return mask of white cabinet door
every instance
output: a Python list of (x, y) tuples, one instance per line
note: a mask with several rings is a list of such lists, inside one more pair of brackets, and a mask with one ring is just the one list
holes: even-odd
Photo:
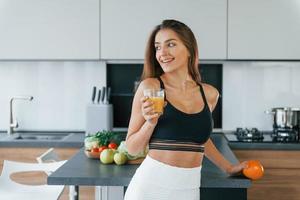
[(283, 59), (300, 59), (300, 0), (295, 0), (229, 0), (228, 19), (228, 59), (268, 59), (272, 60)]
[(227, 0), (191, 0), (187, 1), (181, 0), (126, 0), (122, 1), (116, 0), (101, 0), (101, 59), (143, 59), (147, 40), (150, 33), (154, 26), (161, 23), (162, 19), (168, 19), (173, 18), (181, 21), (188, 25), (192, 30), (197, 38), (201, 59), (226, 59), (226, 20)]
[(99, 0), (10, 0), (0, 0), (0, 59), (79, 59), (99, 59), (100, 55), (99, 50), (100, 46), (99, 41), (99, 29), (100, 25), (99, 12), (100, 9)]

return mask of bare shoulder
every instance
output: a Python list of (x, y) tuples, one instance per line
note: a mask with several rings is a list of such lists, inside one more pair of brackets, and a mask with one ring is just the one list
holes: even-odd
[(140, 87), (141, 89), (152, 88), (159, 88), (160, 86), (159, 82), (157, 78), (148, 78), (146, 79), (142, 81), (141, 80)]
[(202, 83), (203, 88), (206, 96), (208, 97), (206, 98), (217, 98), (219, 96), (219, 92), (218, 91), (215, 87), (211, 85), (206, 83)]
[(129, 124), (128, 129), (128, 134), (134, 133), (138, 131), (141, 127), (145, 121), (144, 117), (142, 115), (141, 108), (143, 96), (143, 90), (149, 88), (154, 88), (159, 87), (159, 82), (157, 79), (153, 78), (147, 78), (140, 83), (135, 93), (132, 105), (132, 110)]
[(203, 83), (202, 82), (203, 89), (209, 105), (212, 111), (214, 109), (218, 101), (219, 97), (219, 93), (217, 89), (213, 86), (209, 84)]
[[(156, 89), (160, 87), (160, 85), (159, 81), (155, 78), (148, 78), (144, 80), (139, 84), (139, 85), (137, 90), (135, 94), (135, 99), (140, 99), (142, 98), (144, 89), (154, 88)], [(134, 101), (137, 102), (139, 101)]]

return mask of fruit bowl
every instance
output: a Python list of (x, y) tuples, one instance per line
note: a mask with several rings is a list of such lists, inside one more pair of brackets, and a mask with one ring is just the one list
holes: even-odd
[[(87, 150), (83, 151), (85, 152), (85, 154), (88, 158), (95, 159), (100, 159), (100, 152), (92, 152)], [(143, 162), (144, 158), (139, 158), (137, 159), (133, 160), (129, 160), (125, 163), (128, 164), (141, 164)]]

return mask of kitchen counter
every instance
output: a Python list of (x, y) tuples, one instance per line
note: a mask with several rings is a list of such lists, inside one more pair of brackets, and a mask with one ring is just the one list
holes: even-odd
[(61, 140), (32, 140), (28, 139), (16, 140), (6, 140), (5, 137), (7, 137), (7, 134), (2, 132), (1, 134), (0, 132), (0, 147), (10, 147), (14, 148), (19, 147), (39, 147), (37, 148), (44, 147), (52, 147), (73, 148), (78, 148), (83, 147), (85, 135), (84, 132), (53, 132), (53, 134), (58, 134), (59, 136), (59, 133), (70, 134)]
[(225, 136), (228, 142), (228, 144), (231, 149), (250, 150), (300, 150), (300, 143), (293, 143), (267, 142), (248, 142), (232, 141), (231, 138), (235, 138), (234, 134), (230, 133), (226, 133)]
[(229, 145), (231, 149), (255, 150), (300, 150), (300, 143), (257, 143), (253, 142), (249, 143), (237, 142), (229, 142), (228, 145)]
[[(90, 159), (85, 156), (83, 148), (79, 152), (60, 168), (48, 177), (48, 184), (53, 185), (84, 185), (107, 186), (122, 186), (126, 188), (139, 165), (126, 165), (118, 166), (113, 164), (111, 165), (107, 165), (101, 164), (99, 160)], [(205, 158), (203, 162), (201, 184), (201, 196), (208, 199), (225, 199), (227, 196), (231, 199), (246, 199), (247, 189), (251, 186), (251, 181), (243, 177), (230, 177), (225, 173), (219, 169), (207, 159)], [(223, 134), (213, 134), (211, 137), (216, 146), (222, 153), (225, 157), (233, 163), (237, 163), (237, 160), (232, 151), (231, 151)]]

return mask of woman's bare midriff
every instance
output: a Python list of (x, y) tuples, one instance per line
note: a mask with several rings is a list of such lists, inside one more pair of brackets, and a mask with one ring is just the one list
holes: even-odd
[(191, 168), (198, 167), (202, 165), (203, 155), (205, 154), (198, 152), (180, 151), (164, 150), (160, 150), (150, 149), (148, 153), (149, 156), (154, 159), (166, 164), (173, 166), (185, 168)]

